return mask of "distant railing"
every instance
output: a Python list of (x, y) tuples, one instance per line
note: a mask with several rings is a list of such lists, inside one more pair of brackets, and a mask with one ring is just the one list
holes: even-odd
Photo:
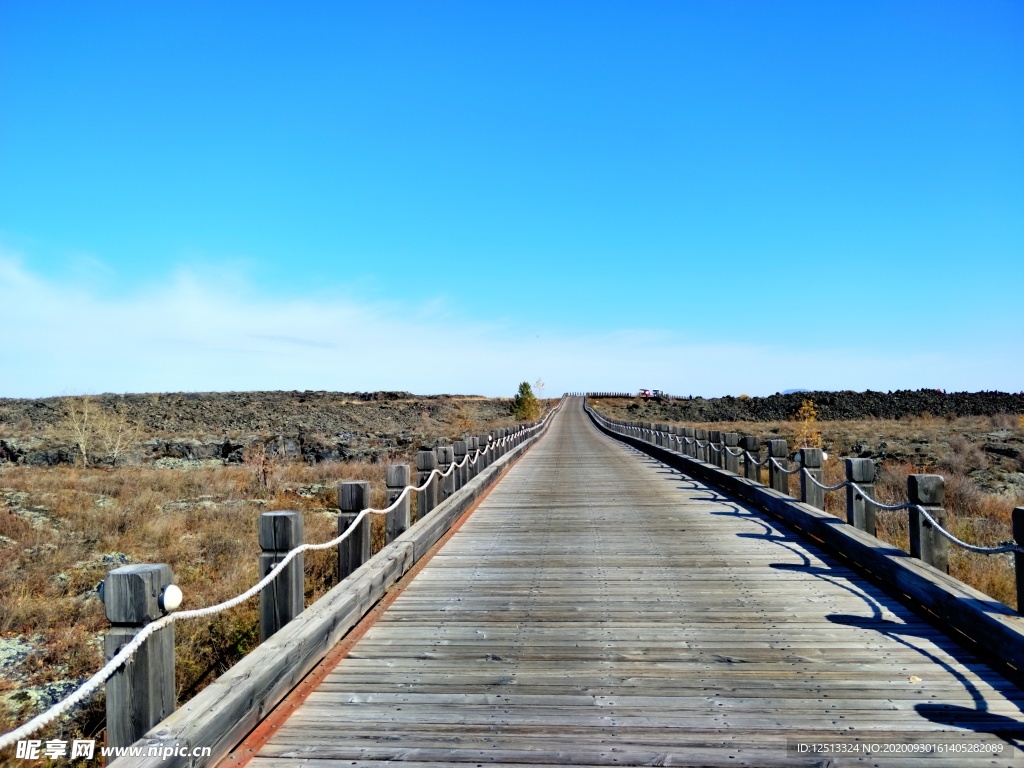
[(260, 595), (260, 643), (270, 638), (304, 610), (304, 552), (337, 548), (339, 583), (358, 572), (371, 558), (369, 515), (385, 516), (386, 547), (411, 528), (411, 493), (417, 493), (417, 524), (446, 500), (454, 498), (488, 467), (545, 429), (561, 402), (540, 420), (510, 428), (502, 428), (416, 454), (417, 485), (411, 485), (411, 468), (407, 463), (386, 466), (387, 508), (369, 508), (370, 484), (364, 481), (338, 483), (339, 536), (319, 544), (303, 544), (302, 514), (294, 511), (273, 511), (262, 514), (259, 521), (260, 581), (242, 594), (213, 606), (175, 612), (183, 595), (173, 583), (173, 570), (166, 564), (135, 564), (110, 571), (99, 590), (111, 628), (105, 637), (106, 665), (65, 698), (31, 720), (0, 737), (0, 750), (27, 738), (85, 701), (106, 684), (107, 745), (115, 747), (132, 745), (150, 729), (175, 710), (174, 622), (215, 615)]
[[(1018, 605), (1024, 596), (1024, 507), (1015, 508), (1012, 517), (1014, 539), (989, 548), (963, 542), (946, 530), (943, 477), (916, 473), (907, 479), (907, 502), (887, 506), (874, 498), (875, 463), (868, 459), (845, 459), (846, 481), (832, 486), (823, 484), (823, 451), (805, 446), (796, 453), (798, 461), (791, 468), (786, 440), (766, 440), (767, 455), (762, 458), (760, 440), (756, 436), (638, 421), (619, 421), (606, 418), (584, 404), (593, 421), (602, 431), (781, 520), (802, 535), (809, 537), (922, 614), (949, 630), (951, 636), (987, 657), (1000, 672), (1024, 687), (1024, 617), (1009, 607), (948, 575), (948, 542), (983, 555), (1014, 554)], [(909, 517), (910, 556), (875, 537), (875, 510), (907, 510)], [(824, 493), (846, 491), (846, 521), (824, 512)], [(789, 478), (797, 474), (800, 479), (799, 499), (789, 496)], [(759, 482), (762, 467), (768, 471), (768, 486)]]
[[(1017, 542), (1024, 539), (1024, 507), (1017, 507), (1012, 513), (1013, 539), (994, 546), (981, 546), (963, 541), (946, 529), (948, 515), (942, 505), (944, 500), (944, 477), (936, 474), (911, 474), (907, 482), (908, 502), (888, 506), (874, 498), (875, 463), (871, 458), (845, 458), (846, 481), (831, 486), (823, 484), (824, 451), (815, 447), (802, 447), (795, 454), (795, 467), (789, 467), (789, 445), (785, 439), (766, 440), (767, 455), (762, 461), (760, 439), (754, 436), (647, 422), (610, 420), (588, 407), (590, 415), (615, 433), (632, 435), (647, 443), (671, 450), (742, 476), (755, 483), (760, 483), (760, 468), (767, 465), (769, 476), (768, 487), (789, 496), (789, 476), (799, 475), (799, 501), (824, 510), (826, 492), (846, 491), (846, 521), (851, 525), (874, 536), (876, 532), (875, 510), (909, 510), (910, 555), (948, 573), (948, 541), (968, 551), (984, 555), (1014, 553), (1018, 595), (1024, 596), (1024, 545)], [(741, 457), (743, 461), (742, 473), (739, 465)]]

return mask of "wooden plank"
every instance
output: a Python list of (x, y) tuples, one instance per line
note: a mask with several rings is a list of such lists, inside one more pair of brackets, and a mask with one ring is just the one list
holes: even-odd
[[(110, 764), (119, 768), (138, 766), (171, 768), (212, 765), (224, 757), (328, 652), (459, 518), (495, 483), (503, 471), (539, 439), (539, 434), (495, 462), (457, 494), (446, 500), (413, 526), (178, 710), (149, 730), (135, 745), (155, 749), (155, 757), (121, 757)], [(209, 747), (212, 755), (202, 760), (179, 754), (182, 748)], [(160, 756), (167, 747), (180, 749), (166, 758)]]
[[(762, 514), (596, 433), (577, 408), (567, 407), (541, 443), (513, 469), (474, 514), (254, 758), (254, 768), (288, 765), (626, 765), (824, 765), (828, 761), (787, 752), (787, 739), (817, 740), (842, 735), (955, 743), (987, 730), (1024, 738), (1024, 692), (850, 568)], [(920, 757), (882, 761), (887, 765), (921, 764)], [(965, 765), (930, 755), (927, 765)], [(976, 764), (1012, 764), (994, 759)]]

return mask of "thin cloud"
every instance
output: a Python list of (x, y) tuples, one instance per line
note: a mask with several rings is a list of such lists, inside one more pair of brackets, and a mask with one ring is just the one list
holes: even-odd
[(792, 344), (694, 342), (662, 329), (626, 329), (610, 334), (569, 334), (554, 328), (535, 328), (515, 317), (513, 305), (493, 307), (485, 324), (477, 313), (458, 315), (433, 298), (419, 305), (369, 303), (320, 295), (304, 299), (273, 298), (251, 289), (240, 276), (219, 272), (209, 276), (181, 270), (163, 285), (151, 285), (113, 298), (85, 284), (68, 285), (36, 275), (10, 253), (0, 253), (0, 299), (8, 325), (0, 340), (0, 397), (30, 397), (82, 392), (213, 391), (293, 389), (361, 390), (394, 389), (423, 393), (454, 392), (509, 396), (520, 381), (544, 378), (548, 395), (568, 390), (594, 388), (633, 391), (642, 386), (663, 388), (679, 394), (767, 394), (788, 388), (863, 389), (938, 387), (949, 389), (1011, 389), (1023, 379), (1018, 355), (995, 356), (985, 349), (926, 349), (907, 354), (901, 345), (888, 349), (814, 349)]

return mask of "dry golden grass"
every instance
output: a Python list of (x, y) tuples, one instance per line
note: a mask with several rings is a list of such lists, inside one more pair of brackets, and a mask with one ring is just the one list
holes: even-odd
[[(101, 635), (108, 625), (94, 588), (109, 570), (125, 562), (164, 562), (170, 564), (185, 595), (185, 607), (203, 607), (232, 597), (258, 581), (258, 518), (264, 510), (289, 509), (303, 512), (306, 541), (325, 541), (337, 535), (336, 484), (343, 480), (370, 480), (373, 506), (384, 506), (384, 464), (358, 463), (277, 463), (269, 468), (270, 480), (266, 485), (246, 466), (226, 466), (188, 470), (145, 467), (93, 468), (63, 466), (43, 468), (6, 465), (0, 468), (0, 491), (9, 503), (0, 507), (0, 551), (6, 566), (0, 574), (0, 638), (30, 638), (36, 650), (20, 663), (17, 674), (0, 679), (0, 693), (87, 677), (103, 665)], [(189, 698), (258, 644), (258, 599), (211, 619), (176, 624), (176, 675), (179, 702)], [(309, 604), (333, 586), (336, 578), (336, 554), (327, 552), (306, 553), (306, 599)], [(72, 723), (52, 728), (47, 733), (93, 737), (102, 730), (103, 708), (101, 696), (76, 715)], [(35, 713), (34, 701), (0, 706), (0, 729), (7, 730)], [(373, 518), (375, 552), (384, 544), (384, 519)]]

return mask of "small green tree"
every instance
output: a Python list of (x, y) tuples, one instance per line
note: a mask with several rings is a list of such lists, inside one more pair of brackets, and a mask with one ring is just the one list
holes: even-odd
[(531, 386), (528, 382), (524, 381), (520, 385), (517, 393), (512, 401), (511, 411), (513, 416), (518, 420), (532, 420), (537, 418), (540, 414), (540, 405), (535, 395)]

